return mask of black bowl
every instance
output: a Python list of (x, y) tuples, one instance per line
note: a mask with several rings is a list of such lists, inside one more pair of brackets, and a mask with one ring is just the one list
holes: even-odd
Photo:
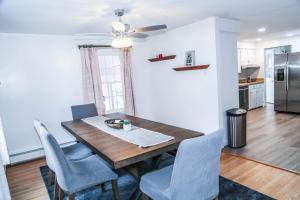
[(107, 119), (109, 120), (105, 120), (105, 124), (110, 127), (116, 129), (122, 129), (123, 127), (123, 120), (119, 119)]

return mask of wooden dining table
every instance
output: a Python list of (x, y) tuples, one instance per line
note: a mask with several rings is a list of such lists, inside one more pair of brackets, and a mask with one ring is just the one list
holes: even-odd
[(113, 169), (130, 168), (142, 161), (152, 158), (157, 158), (164, 153), (173, 151), (177, 149), (183, 140), (205, 135), (203, 133), (182, 128), (141, 118), (120, 113), (105, 114), (105, 117), (113, 119), (126, 119), (130, 121), (132, 125), (174, 137), (172, 140), (153, 146), (145, 148), (138, 147), (137, 145), (130, 143), (111, 135), (81, 120), (75, 120), (63, 122), (60, 124), (77, 139), (77, 141), (82, 143), (89, 147), (93, 152), (97, 154), (110, 164)]

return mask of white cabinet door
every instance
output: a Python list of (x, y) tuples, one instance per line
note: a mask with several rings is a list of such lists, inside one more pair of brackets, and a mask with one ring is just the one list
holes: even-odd
[(248, 96), (249, 100), (249, 109), (251, 109), (255, 108), (257, 103), (256, 102), (256, 95), (257, 97), (256, 92), (256, 90), (255, 85), (250, 85), (249, 88), (249, 98)]
[(248, 64), (248, 58), (247, 49), (241, 49), (241, 59), (240, 57), (241, 61), (241, 65), (243, 66)]
[(237, 53), (238, 61), (238, 73), (241, 73), (241, 49), (238, 49)]
[(256, 107), (260, 107), (263, 106), (264, 102), (264, 86), (263, 84), (259, 84), (258, 86), (257, 84), (256, 95)]
[(256, 63), (256, 50), (254, 49), (248, 49), (244, 48), (246, 49), (239, 49), (240, 59), (241, 66), (251, 65), (255, 65)]
[(248, 63), (249, 65), (253, 65), (256, 64), (256, 60), (255, 56), (256, 58), (256, 53), (255, 49), (248, 49), (247, 51)]
[(249, 109), (252, 109), (257, 108), (263, 106), (264, 102), (264, 85), (262, 84), (257, 84), (253, 85), (250, 85), (249, 88)]

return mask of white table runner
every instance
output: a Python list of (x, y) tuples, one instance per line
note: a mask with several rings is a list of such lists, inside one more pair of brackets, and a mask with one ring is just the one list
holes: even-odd
[(89, 124), (109, 134), (128, 142), (139, 146), (143, 148), (152, 146), (160, 144), (171, 140), (175, 138), (174, 137), (162, 134), (163, 133), (156, 132), (149, 130), (133, 126), (131, 131), (125, 131), (122, 129), (114, 129), (107, 126), (104, 121), (109, 118), (95, 116), (97, 117), (93, 117), (82, 119), (85, 123)]

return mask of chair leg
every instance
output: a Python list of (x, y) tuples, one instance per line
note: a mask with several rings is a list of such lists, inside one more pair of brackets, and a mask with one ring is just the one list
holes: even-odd
[(48, 186), (51, 186), (52, 184), (53, 175), (54, 175), (52, 171), (49, 169), (48, 172)]
[(166, 152), (169, 154), (173, 156), (176, 156), (177, 152), (177, 150), (173, 150), (173, 151)]
[(114, 195), (114, 199), (116, 200), (120, 200), (120, 198), (118, 188), (117, 181), (116, 180), (112, 180), (111, 182)]
[(106, 190), (104, 182), (103, 184), (102, 182), (101, 187), (102, 192), (105, 192)]
[(144, 200), (151, 200), (149, 198), (146, 194), (142, 193), (142, 195), (141, 199)]
[(63, 200), (64, 196), (64, 194), (63, 190), (59, 187), (59, 200)]
[(68, 198), (70, 199), (68, 200), (75, 200), (74, 195), (75, 194), (70, 193)]
[(53, 196), (53, 200), (56, 200), (57, 199), (57, 195), (58, 185), (57, 180), (55, 177), (54, 187)]

